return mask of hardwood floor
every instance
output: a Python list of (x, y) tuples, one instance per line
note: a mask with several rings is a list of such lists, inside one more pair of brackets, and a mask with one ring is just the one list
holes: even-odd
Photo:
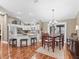
[[(0, 44), (0, 59), (57, 59), (55, 57), (51, 57), (40, 53), (35, 52), (35, 50), (37, 50), (40, 46), (41, 48), (41, 44), (31, 46), (25, 47), (20, 48), (16, 47), (9, 46), (9, 45), (5, 43), (1, 43), (3, 44)], [(65, 55), (64, 53), (65, 59), (74, 59), (74, 57), (70, 50), (69, 50), (67, 46), (64, 46), (64, 51)]]
[(63, 59), (76, 59), (74, 54), (69, 48), (66, 44), (64, 47), (64, 56), (65, 58)]
[(32, 46), (19, 48), (15, 47), (8, 46), (8, 44), (6, 44), (2, 43), (2, 46), (0, 45), (2, 53), (1, 55), (1, 59), (55, 59), (55, 57), (50, 57), (46, 55), (39, 53), (35, 52), (35, 50), (39, 48), (41, 45), (42, 44), (34, 45)]

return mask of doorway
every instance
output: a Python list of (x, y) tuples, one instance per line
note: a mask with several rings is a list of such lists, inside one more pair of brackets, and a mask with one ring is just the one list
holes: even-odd
[(66, 30), (67, 26), (66, 28), (66, 23), (64, 22), (62, 23), (60, 23), (56, 24), (55, 29), (56, 27), (55, 32), (55, 33), (59, 34), (63, 34), (64, 36), (64, 44), (66, 41), (66, 32), (67, 34)]
[(66, 41), (66, 32), (67, 34), (66, 29), (67, 29), (66, 22), (59, 22), (61, 23), (57, 23), (53, 25), (52, 23), (48, 28), (48, 32), (51, 36), (52, 33), (59, 34), (64, 34), (64, 44)]

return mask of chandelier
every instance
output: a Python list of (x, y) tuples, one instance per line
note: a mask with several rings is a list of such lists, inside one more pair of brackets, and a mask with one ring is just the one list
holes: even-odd
[(54, 17), (54, 11), (56, 10), (52, 9), (52, 13), (53, 17), (52, 15), (53, 20), (52, 18), (49, 23), (52, 25), (53, 24), (54, 25), (58, 23), (56, 19)]

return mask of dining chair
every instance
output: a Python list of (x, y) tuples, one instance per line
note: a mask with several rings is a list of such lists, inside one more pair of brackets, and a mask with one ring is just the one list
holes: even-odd
[(58, 46), (61, 51), (61, 48), (63, 48), (64, 44), (64, 35), (62, 34), (58, 36), (55, 38), (55, 46)]
[(28, 43), (28, 39), (20, 39), (20, 47), (22, 47), (24, 45), (21, 43), (26, 42), (26, 46), (28, 46), (27, 41)]
[(15, 46), (17, 46), (17, 39), (14, 38), (9, 40), (9, 46), (11, 43), (12, 47)]
[(48, 33), (43, 33), (42, 38), (42, 46), (45, 48), (46, 45), (49, 51), (50, 46), (53, 50), (54, 53), (54, 42), (53, 37), (49, 36)]
[(31, 46), (35, 44), (37, 44), (37, 37), (32, 37), (31, 40)]

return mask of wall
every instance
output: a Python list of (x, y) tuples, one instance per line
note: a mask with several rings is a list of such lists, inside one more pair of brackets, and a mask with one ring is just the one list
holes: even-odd
[(0, 24), (4, 24), (3, 23), (4, 16), (0, 15)]
[[(76, 19), (70, 19), (66, 20), (58, 21), (60, 22), (66, 22), (67, 26), (67, 37), (71, 35), (71, 33), (77, 32), (75, 30), (76, 24)], [(44, 32), (48, 32), (48, 22), (42, 22), (42, 26), (41, 24), (42, 30)], [(77, 22), (79, 22), (79, 18), (78, 21)], [(79, 24), (79, 23), (78, 23), (78, 24)]]
[(48, 22), (42, 22), (42, 31), (44, 32), (48, 32)]
[(67, 23), (67, 35), (70, 36), (71, 36), (71, 33), (75, 33), (76, 31), (75, 32), (76, 24), (76, 19), (71, 19), (73, 20), (68, 20)]
[(76, 31), (75, 32), (76, 23), (76, 19), (66, 19), (68, 20), (63, 20), (59, 22), (66, 22), (67, 27), (66, 31), (67, 29), (67, 37), (72, 35), (71, 34), (71, 33), (75, 33)]
[(8, 26), (7, 21), (8, 21), (7, 18), (7, 14), (5, 14), (4, 17), (3, 25), (3, 29), (4, 39), (2, 40), (7, 41), (8, 39), (8, 35), (7, 32), (8, 34), (7, 30), (8, 32), (7, 28), (8, 30), (7, 24)]
[(40, 32), (40, 38), (41, 36), (41, 32), (48, 32), (48, 22), (43, 22), (40, 20), (39, 19), (38, 23), (40, 26), (40, 30), (39, 28)]
[(3, 24), (4, 16), (0, 15), (0, 19), (1, 31), (1, 40), (3, 39), (3, 35), (2, 32), (3, 34), (3, 30), (2, 27), (3, 29)]
[(16, 19), (10, 16), (8, 16), (8, 23), (13, 23), (11, 22), (15, 20)]
[[(79, 27), (79, 14), (78, 12), (77, 16), (76, 20), (77, 18), (76, 25), (78, 25)], [(78, 34), (78, 38), (79, 36), (79, 31), (77, 32)]]
[(1, 32), (2, 36), (1, 34), (1, 40), (6, 41), (7, 41), (7, 15), (6, 14), (4, 15), (0, 15), (0, 20), (1, 28)]
[(76, 24), (79, 25), (79, 15), (78, 13), (76, 20), (77, 18)]

